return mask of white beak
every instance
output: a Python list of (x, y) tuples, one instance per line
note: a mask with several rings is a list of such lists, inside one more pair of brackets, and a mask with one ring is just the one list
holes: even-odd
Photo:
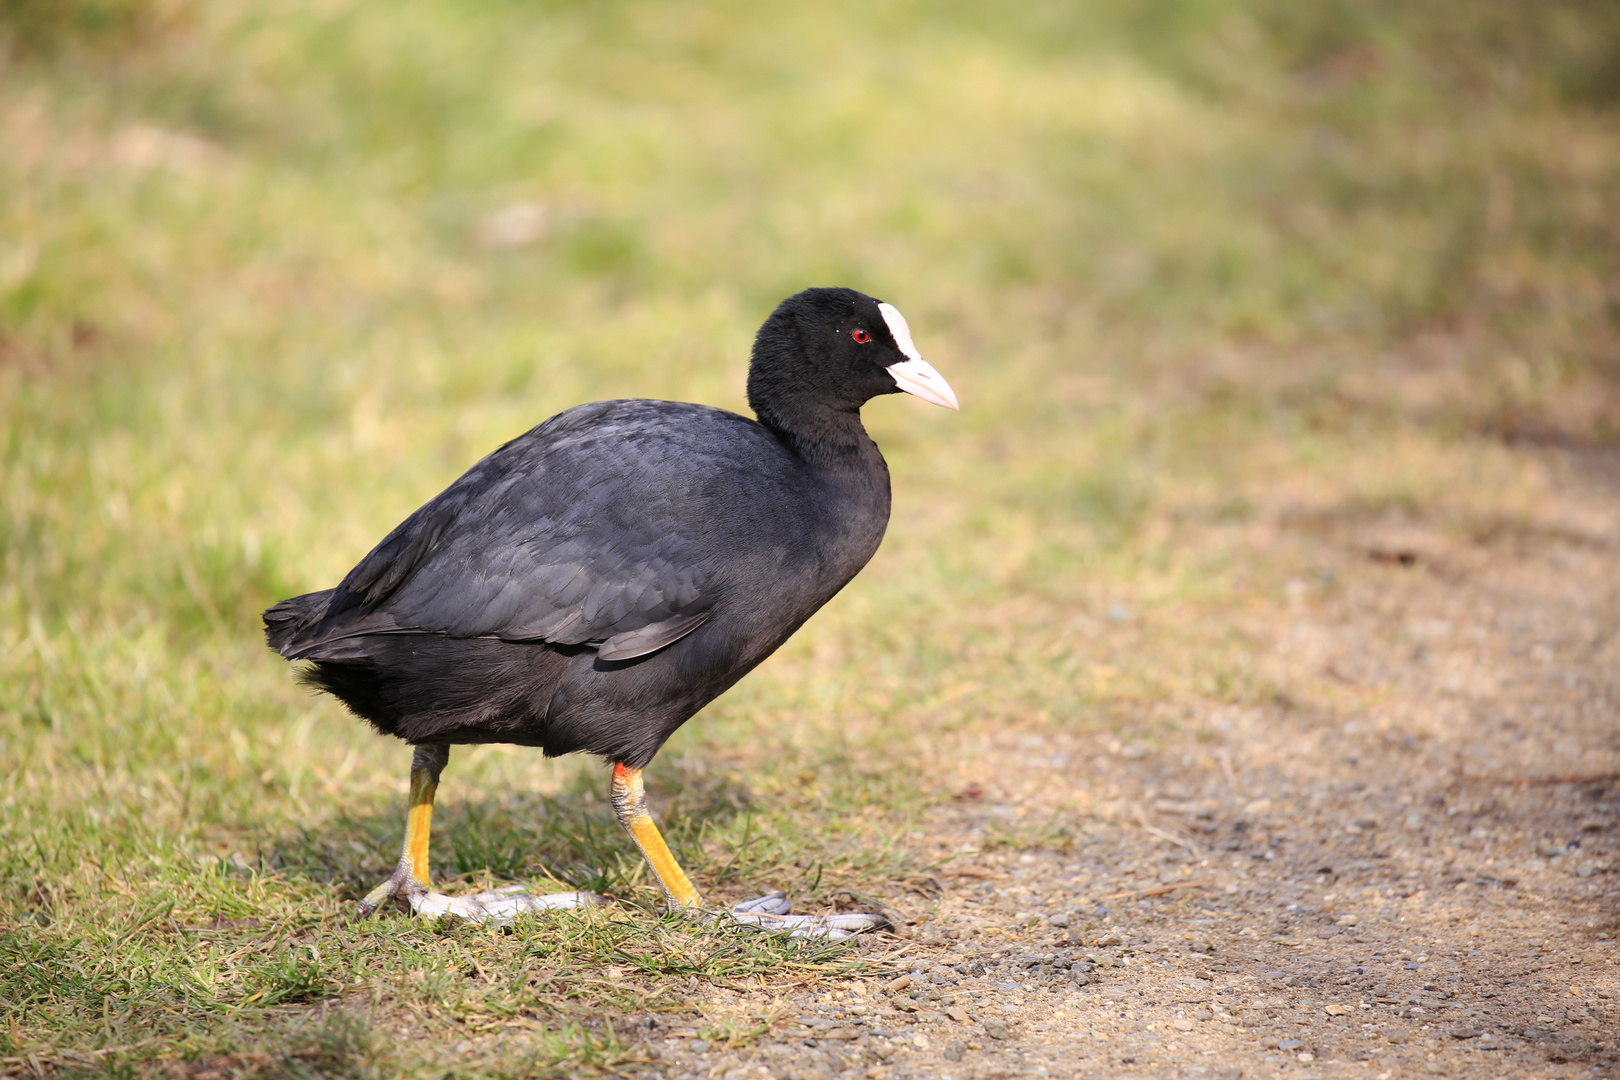
[(900, 390), (936, 405), (953, 409), (959, 409), (958, 401), (951, 387), (935, 368), (926, 361), (918, 357), (889, 366), (887, 370), (894, 379)]
[(900, 390), (919, 397), (933, 404), (959, 411), (957, 398), (946, 380), (927, 362), (923, 359), (914, 344), (906, 321), (901, 313), (890, 304), (880, 302), (879, 309), (900, 350), (908, 359), (887, 368)]

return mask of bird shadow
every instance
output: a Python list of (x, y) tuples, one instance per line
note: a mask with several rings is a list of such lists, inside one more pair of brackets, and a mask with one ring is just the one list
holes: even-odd
[[(590, 782), (601, 778), (584, 773), (557, 795), (518, 791), (495, 794), (473, 791), (435, 806), (431, 847), (433, 879), (481, 888), (537, 880), (611, 896), (626, 894), (647, 883), (644, 859), (616, 819), (606, 792)], [(258, 848), (257, 870), (335, 888), (343, 898), (357, 899), (390, 874), (396, 864), (405, 825), (404, 799), (361, 810), (342, 808), (321, 820), (266, 838)], [(751, 792), (735, 777), (716, 772), (693, 775), (684, 770), (678, 786), (657, 775), (648, 778), (661, 830), (677, 855), (687, 862), (701, 862), (704, 827), (722, 827), (754, 806)]]

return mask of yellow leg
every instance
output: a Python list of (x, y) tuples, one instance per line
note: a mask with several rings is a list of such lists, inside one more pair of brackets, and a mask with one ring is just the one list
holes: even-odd
[(410, 806), (408, 812), (406, 833), (402, 855), (408, 863), (412, 880), (425, 886), (429, 879), (429, 849), (433, 808), (439, 775), (429, 769), (413, 767), (410, 785)]
[(701, 904), (701, 897), (673, 856), (646, 809), (642, 770), (628, 768), (622, 764), (615, 764), (612, 778), (611, 797), (617, 818), (636, 842), (661, 885), (672, 908), (677, 909), (698, 909)]
[(359, 904), (361, 917), (369, 916), (403, 888), (407, 894), (427, 892), (429, 883), (429, 847), (433, 806), (439, 778), (448, 758), (448, 745), (427, 745), (415, 747), (410, 778), (410, 803), (401, 855), (393, 875), (367, 895)]

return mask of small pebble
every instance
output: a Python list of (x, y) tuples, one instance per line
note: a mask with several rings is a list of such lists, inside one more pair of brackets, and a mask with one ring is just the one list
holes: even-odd
[(704, 1040), (699, 1039), (697, 1040), (691, 1040), (688, 1044), (688, 1048), (692, 1053), (699, 1054), (706, 1053), (710, 1048), (710, 1044)]
[(999, 1040), (1005, 1040), (1008, 1036), (1008, 1029), (1005, 1023), (998, 1021), (992, 1021), (985, 1024), (985, 1032), (988, 1037)]

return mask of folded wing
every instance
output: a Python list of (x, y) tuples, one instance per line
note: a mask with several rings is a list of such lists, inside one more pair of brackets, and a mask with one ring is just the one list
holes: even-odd
[[(365, 655), (365, 638), (379, 634), (427, 634), (597, 646), (603, 660), (627, 660), (661, 649), (703, 624), (713, 602), (711, 583), (694, 549), (691, 489), (665, 469), (645, 467), (651, 458), (680, 452), (648, 429), (647, 402), (602, 402), (565, 412), (491, 454), (395, 529), (333, 590), (288, 601), (265, 613), (271, 645), (289, 659), (344, 660)], [(701, 462), (693, 461), (692, 484), (701, 482)]]

